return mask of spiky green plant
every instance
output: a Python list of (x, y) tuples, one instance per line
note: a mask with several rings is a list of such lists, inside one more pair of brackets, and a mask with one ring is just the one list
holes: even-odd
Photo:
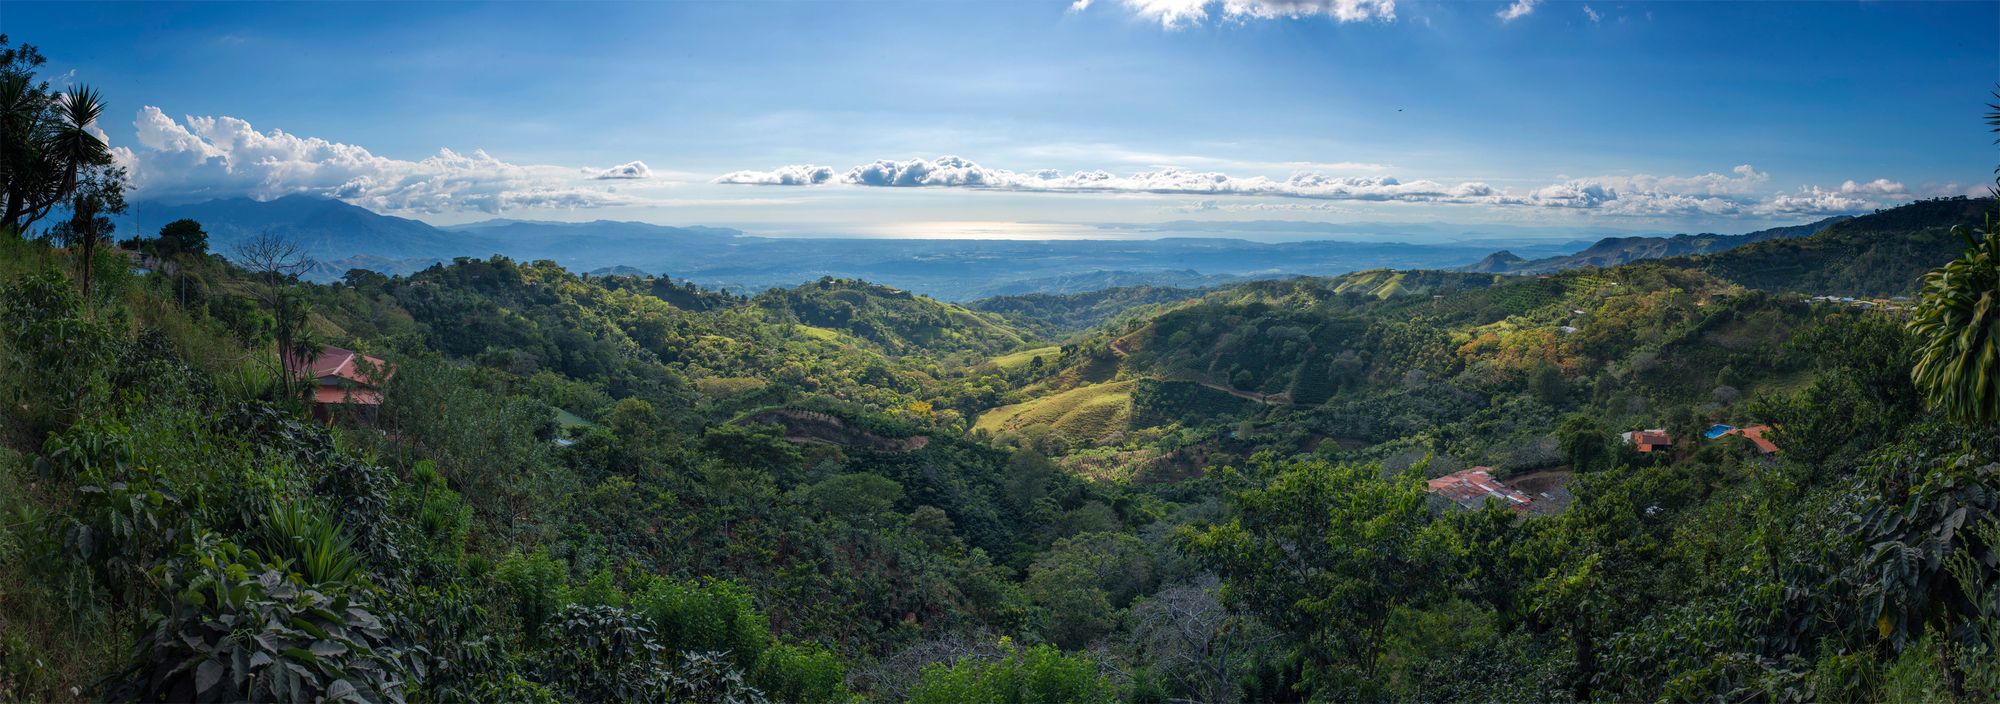
[(1933, 409), (1963, 423), (1990, 424), (2000, 421), (2000, 225), (1990, 218), (1981, 232), (1967, 234), (1968, 248), (1960, 258), (1925, 276), (1923, 294), (1908, 327), (1920, 340), (1920, 355), (1912, 373), (1913, 382), (1925, 395)]
[(319, 585), (352, 583), (364, 573), (363, 565), (349, 538), (341, 526), (308, 506), (299, 503), (281, 504), (274, 502), (268, 508), (263, 520), (261, 537), (265, 548), (273, 557), (282, 558), (310, 584)]
[[(1924, 276), (1923, 293), (1908, 327), (1920, 340), (1920, 355), (1911, 377), (1933, 409), (1957, 421), (1977, 425), (2000, 424), (2000, 226), (1989, 213), (1985, 226), (1975, 233), (1958, 232), (1969, 244), (1960, 258)], [(2000, 104), (1993, 104), (1985, 119), (2000, 134)]]

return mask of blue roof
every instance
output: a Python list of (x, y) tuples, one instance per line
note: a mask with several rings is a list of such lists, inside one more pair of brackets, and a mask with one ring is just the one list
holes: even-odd
[(1704, 436), (1709, 439), (1715, 439), (1720, 437), (1735, 429), (1732, 425), (1716, 424), (1711, 426), (1704, 432)]

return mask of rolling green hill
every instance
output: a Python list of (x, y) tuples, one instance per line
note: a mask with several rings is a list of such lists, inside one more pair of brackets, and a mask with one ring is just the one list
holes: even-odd
[(838, 331), (872, 343), (891, 354), (947, 354), (959, 352), (996, 353), (1019, 347), (1028, 341), (1024, 334), (996, 317), (900, 290), (853, 280), (825, 278), (817, 282), (787, 289), (774, 289), (752, 299), (752, 305), (778, 321), (795, 321), (799, 324)]
[(1812, 237), (1768, 240), (1712, 255), (1672, 260), (1673, 265), (1697, 269), (1748, 286), (1767, 290), (1856, 297), (1880, 297), (1911, 294), (1916, 289), (1922, 274), (1956, 257), (1965, 248), (1964, 240), (1950, 233), (1953, 227), (1977, 228), (1994, 206), (1994, 200), (1958, 198), (1924, 201), (1835, 223)]

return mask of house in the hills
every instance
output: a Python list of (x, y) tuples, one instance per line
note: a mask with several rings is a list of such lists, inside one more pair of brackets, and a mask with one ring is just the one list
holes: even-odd
[(1769, 425), (1754, 425), (1731, 430), (1727, 434), (1741, 437), (1749, 441), (1757, 450), (1761, 454), (1769, 455), (1777, 453), (1779, 449), (1774, 443), (1765, 437), (1770, 429)]
[(1641, 453), (1648, 453), (1670, 447), (1674, 444), (1672, 438), (1661, 428), (1622, 432), (1621, 437), (1625, 443), (1632, 445)]
[(321, 347), (317, 356), (309, 360), (286, 354), (285, 369), (292, 377), (313, 384), (313, 416), (330, 421), (334, 410), (343, 405), (358, 407), (364, 417), (371, 417), (382, 402), (381, 383), (393, 375), (394, 369), (381, 359), (328, 345)]

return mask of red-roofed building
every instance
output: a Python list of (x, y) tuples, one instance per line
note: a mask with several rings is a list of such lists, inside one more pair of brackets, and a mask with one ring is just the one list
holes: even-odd
[(1729, 431), (1726, 435), (1736, 435), (1744, 438), (1753, 444), (1761, 454), (1774, 454), (1778, 452), (1778, 447), (1764, 436), (1771, 428), (1767, 425), (1754, 425)]
[[(288, 373), (297, 379), (311, 381), (314, 385), (313, 393), (314, 415), (329, 419), (331, 408), (344, 404), (373, 407), (381, 403), (380, 382), (393, 375), (393, 368), (381, 359), (328, 345), (321, 348), (318, 355), (310, 361), (286, 354), (285, 365)], [(370, 374), (380, 374), (379, 380)]]
[(1646, 429), (1648, 430), (1630, 431), (1621, 434), (1621, 438), (1628, 444), (1634, 445), (1639, 452), (1646, 453), (1673, 446), (1673, 439), (1662, 429)]
[(1515, 512), (1526, 512), (1533, 501), (1526, 495), (1503, 484), (1491, 476), (1489, 467), (1475, 467), (1456, 473), (1428, 480), (1428, 491), (1441, 496), (1463, 507), (1471, 509), (1480, 508), (1489, 497), (1499, 500)]

